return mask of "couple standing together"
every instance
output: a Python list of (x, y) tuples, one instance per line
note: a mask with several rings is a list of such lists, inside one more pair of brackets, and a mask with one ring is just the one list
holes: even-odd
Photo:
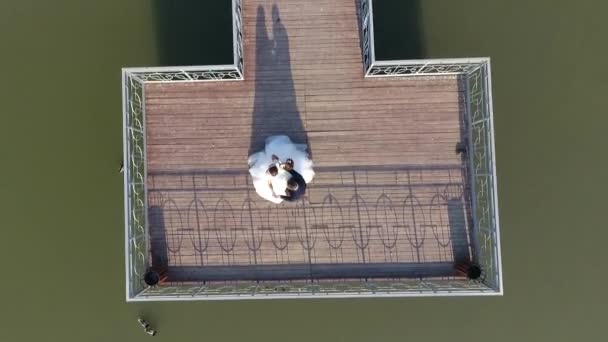
[(313, 164), (308, 155), (306, 145), (293, 143), (290, 138), (284, 135), (272, 136), (266, 139), (264, 150), (250, 155), (248, 161), (250, 174), (257, 193), (263, 198), (274, 203), (280, 203), (284, 201), (298, 201), (305, 193), (307, 184), (311, 182), (315, 174), (312, 167)]

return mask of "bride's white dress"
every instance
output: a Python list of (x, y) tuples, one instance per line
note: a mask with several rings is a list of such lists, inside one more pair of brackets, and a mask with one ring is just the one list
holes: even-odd
[(313, 163), (307, 152), (307, 146), (303, 144), (294, 144), (287, 135), (280, 135), (268, 137), (265, 142), (265, 149), (249, 156), (248, 163), (250, 167), (249, 172), (251, 176), (257, 193), (263, 198), (275, 203), (281, 203), (283, 200), (279, 197), (274, 197), (268, 183), (271, 179), (274, 191), (278, 195), (285, 195), (285, 192), (290, 174), (286, 171), (280, 168), (278, 176), (272, 177), (266, 173), (267, 169), (273, 164), (272, 155), (276, 155), (283, 162), (290, 157), (294, 162), (294, 170), (301, 174), (307, 184), (311, 182), (314, 177)]

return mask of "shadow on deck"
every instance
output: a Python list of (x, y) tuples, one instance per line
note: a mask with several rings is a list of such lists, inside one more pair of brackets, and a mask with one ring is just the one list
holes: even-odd
[(269, 281), (302, 280), (345, 279), (402, 278), (428, 278), (452, 276), (457, 276), (453, 263), (447, 262), (432, 262), (428, 263), (388, 263), (358, 264), (354, 263), (346, 264), (297, 264), (275, 265), (217, 266), (200, 267), (186, 266), (170, 268), (169, 277), (172, 281), (189, 282), (212, 281)]
[(249, 175), (243, 171), (225, 171), (162, 172), (150, 174), (149, 205), (152, 259), (168, 266), (170, 278), (174, 281), (252, 280), (348, 278), (373, 278), (454, 276), (453, 263), (472, 259), (468, 190), (461, 166), (445, 166), (425, 167), (390, 165), (346, 168), (318, 168), (318, 177), (311, 185), (306, 199), (296, 204), (273, 205), (259, 198), (251, 189)]
[[(265, 138), (275, 135), (288, 135), (295, 143), (308, 145), (309, 154), (312, 154), (307, 135), (298, 107), (291, 67), (289, 44), (289, 38), (285, 27), (281, 21), (278, 6), (272, 5), (272, 40), (269, 36), (266, 25), (266, 16), (264, 8), (260, 5), (257, 9), (256, 47), (255, 86), (255, 96), (252, 117), (251, 138), (249, 155), (264, 149)], [(267, 77), (272, 73), (272, 78)]]

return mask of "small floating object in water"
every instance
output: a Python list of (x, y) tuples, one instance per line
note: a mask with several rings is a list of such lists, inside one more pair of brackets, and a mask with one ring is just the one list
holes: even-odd
[(138, 322), (142, 327), (146, 333), (152, 336), (155, 336), (156, 334), (156, 330), (152, 329), (151, 328), (149, 323), (145, 320), (141, 318), (138, 318), (137, 320)]

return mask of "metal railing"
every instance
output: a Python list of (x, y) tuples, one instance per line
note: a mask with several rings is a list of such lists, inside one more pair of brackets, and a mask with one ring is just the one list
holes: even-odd
[(165, 300), (277, 298), (414, 296), (453, 295), (495, 295), (503, 292), (498, 213), (490, 66), (489, 58), (413, 60), (376, 61), (374, 49), (372, 0), (361, 0), (360, 6), (361, 32), (364, 72), (366, 77), (405, 77), (450, 75), (463, 80), (465, 97), (464, 115), (468, 128), (466, 134), (468, 163), (468, 176), (471, 182), (472, 222), (474, 234), (474, 259), (482, 268), (484, 275), (481, 282), (455, 279), (448, 277), (439, 279), (345, 280), (318, 283), (302, 282), (243, 282), (198, 284), (186, 283), (174, 283), (153, 287), (146, 287), (142, 279), (145, 271), (150, 264), (148, 229), (145, 151), (145, 113), (144, 102), (145, 84), (159, 82), (185, 82), (239, 80), (243, 79), (242, 17), (241, 0), (233, 0), (233, 21), (234, 63), (230, 65), (123, 69), (124, 166), (125, 198), (127, 300)]
[(363, 64), (366, 75), (367, 74), (372, 65), (372, 64), (375, 59), (375, 55), (373, 37), (373, 29), (372, 2), (367, 0), (360, 0), (360, 6), (359, 10), (361, 37), (361, 47), (363, 55)]
[(243, 80), (244, 76), (243, 42), (242, 11), (242, 0), (232, 0), (232, 20), (233, 42), (233, 64), (202, 66), (180, 66), (158, 67), (132, 68), (127, 68), (130, 78), (135, 79), (143, 83), (160, 82), (182, 82), (205, 81), (218, 81)]
[(366, 77), (378, 77), (455, 76), (464, 84), (465, 101), (464, 118), (467, 122), (468, 127), (465, 138), (468, 144), (467, 157), (469, 161), (469, 175), (472, 191), (472, 202), (473, 222), (476, 239), (475, 247), (475, 260), (482, 268), (484, 272), (484, 283), (498, 294), (502, 293), (502, 276), (500, 256), (500, 242), (497, 197), (496, 171), (490, 65), (490, 58), (465, 58), (457, 59), (408, 60), (398, 61), (373, 61), (371, 66), (368, 70)]
[(468, 125), (466, 136), (468, 143), (469, 174), (472, 191), (472, 203), (473, 221), (476, 238), (476, 250), (475, 261), (480, 264), (484, 272), (484, 283), (499, 294), (503, 292), (497, 196), (496, 171), (490, 62), (490, 58), (473, 58), (376, 61), (373, 32), (373, 0), (360, 0), (360, 23), (362, 42), (362, 54), (365, 78), (432, 76), (451, 76), (458, 77), (464, 81), (466, 98), (465, 102), (464, 115)]
[(232, 0), (233, 26), (233, 45), (234, 61), (234, 65), (239, 73), (242, 80), (244, 73), (243, 46), (243, 39), (242, 16), (242, 0)]
[(484, 59), (450, 59), (410, 60), (388, 60), (382, 61), (376, 60), (374, 37), (374, 29), (373, 0), (360, 0), (359, 16), (361, 35), (361, 45), (363, 62), (365, 77), (407, 76), (428, 75), (456, 75), (470, 72), (477, 68), (479, 64), (485, 61)]
[(408, 76), (427, 75), (455, 75), (468, 73), (477, 68), (479, 64), (480, 60), (458, 59), (443, 59), (439, 60), (406, 60), (384, 61), (373, 61), (367, 72), (366, 77)]
[(145, 84), (152, 83), (243, 80), (244, 63), (243, 58), (242, 9), (242, 0), (232, 0), (233, 49), (233, 64), (205, 66), (180, 66), (160, 67), (124, 68), (122, 72), (123, 112), (123, 149), (124, 181), (125, 231), (126, 296), (128, 300), (135, 297), (144, 291), (146, 286), (142, 278), (150, 263), (149, 250), (149, 232), (147, 220), (146, 159), (145, 108)]
[(496, 171), (493, 116), (491, 88), (490, 62), (489, 58), (465, 75), (467, 101), (466, 116), (469, 128), (467, 136), (469, 140), (469, 149), (468, 156), (470, 164), (470, 174), (473, 190), (472, 194), (474, 230), (477, 237), (476, 245), (477, 249), (476, 261), (480, 264), (486, 275), (484, 282), (490, 287), (502, 294), (502, 277), (500, 243), (497, 196)]
[(135, 68), (129, 68), (128, 70), (130, 77), (143, 83), (175, 82), (210, 81), (218, 81), (243, 80), (242, 75), (234, 65), (217, 65), (215, 66), (203, 66), (181, 67), (157, 67)]
[(144, 286), (141, 280), (148, 264), (147, 222), (146, 189), (145, 185), (146, 177), (145, 146), (144, 85), (139, 79), (134, 78), (129, 74), (123, 71), (123, 103), (124, 173), (125, 221), (126, 228), (125, 244), (126, 260), (127, 298), (131, 297), (143, 290)]
[(370, 297), (414, 297), (440, 295), (464, 296), (469, 295), (493, 295), (494, 291), (480, 283), (463, 280), (446, 280), (421, 280), (345, 281), (321, 283), (275, 282), (250, 282), (221, 284), (187, 284), (151, 287), (144, 290), (133, 300), (138, 301), (155, 300), (214, 300), (256, 299), (279, 298), (283, 299), (298, 298), (329, 298)]

